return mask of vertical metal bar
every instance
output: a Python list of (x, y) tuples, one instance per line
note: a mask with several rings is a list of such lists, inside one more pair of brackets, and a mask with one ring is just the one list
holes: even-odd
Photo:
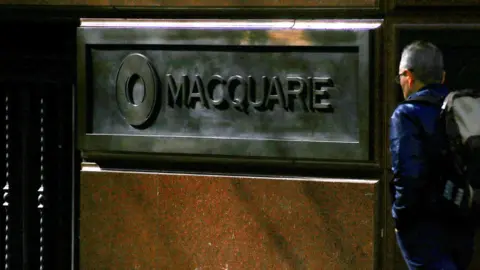
[(44, 130), (44, 99), (42, 96), (40, 99), (40, 186), (38, 190), (38, 207), (40, 220), (39, 225), (39, 269), (43, 270), (44, 266), (44, 233), (43, 229), (44, 207), (44, 158), (45, 145)]
[(9, 95), (7, 92), (5, 95), (5, 156), (5, 185), (3, 188), (3, 206), (5, 210), (5, 217), (4, 238), (5, 236), (4, 243), (4, 269), (10, 269), (9, 256), (9, 199), (9, 195), (10, 188), (9, 184), (10, 168), (10, 162), (9, 151), (10, 153), (9, 144)]
[(26, 104), (22, 101), (20, 91), (15, 91), (11, 82), (6, 82), (2, 80), (2, 86), (6, 89), (4, 98), (2, 98), (3, 105), (2, 110), (4, 128), (2, 134), (2, 146), (5, 150), (5, 165), (4, 176), (5, 180), (2, 184), (3, 197), (2, 204), (4, 210), (2, 232), (3, 237), (2, 241), (3, 247), (3, 252), (2, 261), (3, 269), (25, 269), (22, 265), (24, 260), (23, 243), (23, 235), (25, 234), (23, 224), (23, 201), (22, 197), (23, 189), (22, 179), (25, 169), (21, 152), (22, 148), (21, 115), (21, 108), (16, 104)]

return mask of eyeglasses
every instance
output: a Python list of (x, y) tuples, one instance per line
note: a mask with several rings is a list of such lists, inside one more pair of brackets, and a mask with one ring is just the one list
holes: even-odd
[[(396, 75), (395, 80), (395, 81), (398, 85), (400, 82), (400, 77), (403, 76), (407, 76), (407, 72), (406, 71), (408, 70), (406, 70), (400, 74)], [(408, 71), (412, 72), (414, 71), (410, 69)]]

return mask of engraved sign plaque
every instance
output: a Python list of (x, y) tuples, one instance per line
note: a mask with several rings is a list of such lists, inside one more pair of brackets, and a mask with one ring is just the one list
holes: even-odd
[(179, 154), (219, 156), (256, 157), (296, 160), (369, 160), (369, 94), (371, 90), (371, 75), (369, 71), (371, 58), (370, 35), (371, 29), (344, 29), (246, 28), (184, 28), (124, 26), (120, 27), (82, 27), (78, 28), (79, 148), (84, 151), (162, 154)]

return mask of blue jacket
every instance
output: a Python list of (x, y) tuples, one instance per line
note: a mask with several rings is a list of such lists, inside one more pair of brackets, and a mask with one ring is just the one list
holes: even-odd
[[(393, 194), (392, 216), (396, 222), (398, 228), (400, 224), (406, 224), (432, 213), (433, 207), (431, 197), (433, 193), (428, 185), (431, 181), (441, 170), (442, 166), (438, 159), (441, 155), (440, 148), (444, 138), (435, 130), (440, 111), (440, 107), (427, 104), (412, 103), (402, 103), (395, 110), (391, 117), (390, 130), (390, 149), (392, 160), (392, 169), (394, 176), (391, 187)], [(446, 97), (448, 90), (444, 85), (432, 84), (424, 87), (407, 98), (407, 100), (417, 96), (429, 95)]]

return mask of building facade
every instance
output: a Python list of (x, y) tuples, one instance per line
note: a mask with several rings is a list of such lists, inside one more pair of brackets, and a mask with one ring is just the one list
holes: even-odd
[[(402, 47), (415, 39), (434, 41), (444, 52), (448, 86), (454, 88), (479, 86), (480, 43), (475, 38), (480, 32), (477, 15), (479, 1), (348, 0), (182, 1), (14, 0), (0, 3), (0, 21), (3, 27), (0, 45), (0, 86), (2, 103), (0, 129), (5, 158), (2, 183), (3, 193), (1, 264), (8, 269), (406, 269), (396, 246), (389, 205), (388, 182), (391, 176), (388, 146), (388, 119), (401, 98), (400, 87), (394, 82)], [(480, 269), (480, 260), (475, 258), (471, 269)]]

